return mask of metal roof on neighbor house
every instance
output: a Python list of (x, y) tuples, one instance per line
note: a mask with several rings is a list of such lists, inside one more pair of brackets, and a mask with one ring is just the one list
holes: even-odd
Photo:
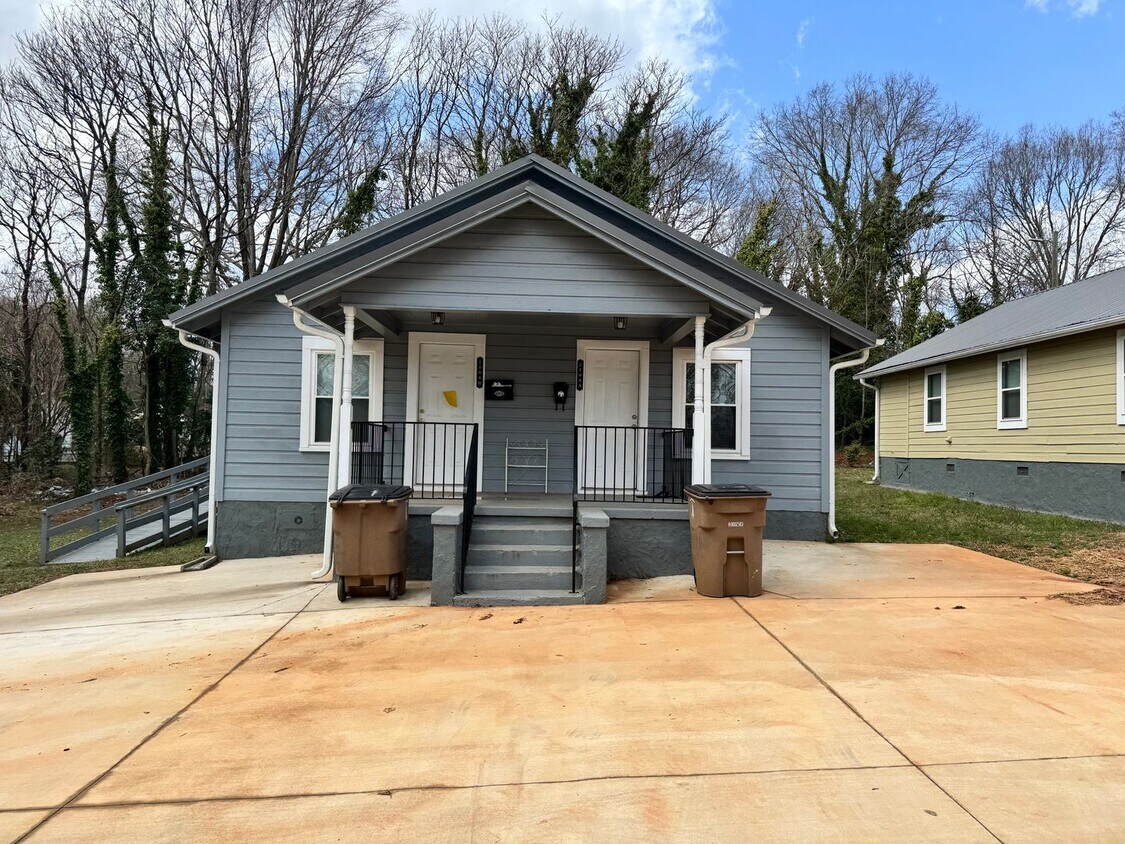
[(1119, 324), (1125, 324), (1125, 268), (1121, 268), (1037, 294), (1008, 302), (859, 373), (857, 377), (868, 378), (935, 364)]
[(620, 236), (640, 242), (656, 261), (672, 261), (693, 271), (697, 279), (702, 279), (712, 295), (742, 302), (741, 310), (757, 310), (759, 296), (784, 302), (830, 326), (833, 336), (854, 349), (874, 344), (875, 335), (849, 320), (692, 239), (539, 156), (528, 156), (361, 232), (311, 252), (284, 265), (182, 309), (169, 317), (174, 326), (200, 332), (215, 325), (222, 310), (246, 299), (282, 292), (299, 296), (320, 285), (326, 276), (373, 251), (421, 237), (426, 228), (442, 218), (470, 214), (505, 192), (522, 187), (530, 193), (545, 190), (584, 207), (584, 213), (602, 218)]

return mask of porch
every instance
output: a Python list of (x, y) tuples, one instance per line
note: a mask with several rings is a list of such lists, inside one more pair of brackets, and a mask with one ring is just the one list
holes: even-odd
[[(418, 570), (429, 567), (434, 603), (468, 605), (602, 603), (612, 559), (655, 562), (664, 573), (679, 573), (691, 561), (684, 486), (711, 480), (706, 438), (694, 436), (698, 418), (708, 420), (707, 381), (699, 392), (674, 388), (677, 359), (682, 378), (698, 352), (707, 361), (715, 341), (731, 333), (742, 343), (752, 334), (736, 319), (701, 316), (672, 320), (632, 316), (619, 319), (595, 315), (478, 313), (403, 314), (393, 322), (386, 312), (377, 319), (357, 305), (340, 308), (343, 346), (338, 424), (338, 482), (404, 484), (412, 487)], [(735, 422), (723, 430), (736, 446), (741, 432)], [(727, 380), (732, 405), (741, 388), (736, 377)], [(749, 372), (730, 365), (748, 382)]]

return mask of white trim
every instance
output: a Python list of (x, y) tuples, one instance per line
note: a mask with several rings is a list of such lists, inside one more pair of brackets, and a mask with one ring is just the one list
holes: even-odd
[[(750, 447), (750, 420), (751, 348), (726, 347), (714, 350), (710, 358), (711, 365), (718, 362), (733, 362), (739, 365), (739, 376), (737, 380), (736, 409), (738, 424), (736, 435), (736, 449), (712, 449), (710, 458), (724, 460), (749, 460), (751, 456)], [(680, 428), (686, 427), (686, 364), (695, 362), (694, 350), (687, 347), (673, 348), (672, 387), (672, 426)]]
[[(314, 442), (315, 398), (314, 394), (316, 373), (315, 366), (316, 354), (335, 353), (334, 344), (329, 340), (316, 336), (304, 335), (302, 339), (301, 394), (299, 450), (303, 452), (330, 452), (331, 442)], [(354, 354), (371, 356), (369, 395), (369, 420), (381, 421), (383, 412), (384, 368), (384, 341), (380, 339), (355, 340)]]
[[(997, 356), (996, 376), (997, 382), (997, 428), (1001, 430), (1016, 429), (1024, 429), (1028, 427), (1028, 414), (1027, 410), (1028, 396), (1028, 388), (1027, 355), (1026, 348), (1002, 353)], [(1003, 391), (1002, 380), (1003, 362), (1019, 360), (1021, 364), (1020, 369), (1020, 417), (1006, 420), (1003, 415)]]
[(1116, 337), (1116, 377), (1117, 413), (1117, 425), (1125, 425), (1125, 328), (1118, 330)]
[[(418, 419), (418, 383), (420, 360), (420, 346), (424, 343), (444, 343), (456, 345), (469, 345), (474, 347), (474, 357), (483, 359), (485, 367), (485, 378), (481, 379), (479, 386), (474, 386), (474, 411), (473, 420), (478, 425), (478, 492), (483, 489), (484, 426), (485, 400), (484, 382), (487, 376), (486, 334), (442, 332), (421, 332), (411, 331), (408, 335), (406, 418), (410, 422), (426, 421)], [(413, 460), (405, 460), (404, 465), (404, 482), (407, 486), (412, 484)], [(412, 442), (408, 431), (407, 452), (412, 451)]]
[[(948, 396), (948, 385), (947, 370), (945, 365), (926, 368), (923, 374), (923, 395), (922, 416), (924, 432), (946, 432), (946, 427)], [(939, 423), (930, 423), (928, 409), (930, 401), (936, 398), (940, 400), (941, 411)], [(936, 373), (941, 375), (941, 396), (930, 396), (929, 391), (929, 376)]]

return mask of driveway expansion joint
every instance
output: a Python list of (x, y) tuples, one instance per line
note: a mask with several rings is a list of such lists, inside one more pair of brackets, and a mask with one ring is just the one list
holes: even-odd
[(1003, 841), (959, 800), (935, 780), (882, 732), (860, 713), (858, 709), (830, 684), (791, 648), (757, 618), (740, 602), (732, 598), (733, 603), (780, 646), (827, 690), (858, 718), (916, 770), (991, 836), (998, 841)]
[(282, 624), (236, 662), (218, 678), (210, 683), (186, 704), (162, 722), (115, 762), (79, 789), (66, 800), (52, 809), (50, 813), (16, 839), (14, 844), (19, 844), (25, 841), (48, 823), (65, 809), (74, 808), (74, 804), (165, 729), (176, 721), (187, 711), (206, 696), (251, 659), (273, 640), (316, 599), (326, 586), (325, 584), (311, 596), (304, 606), (293, 612)]

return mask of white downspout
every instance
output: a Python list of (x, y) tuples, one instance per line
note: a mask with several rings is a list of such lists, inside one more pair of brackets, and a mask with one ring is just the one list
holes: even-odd
[[(180, 343), (187, 348), (211, 357), (213, 364), (211, 400), (210, 444), (209, 467), (210, 489), (214, 490), (217, 477), (217, 449), (219, 406), (219, 382), (220, 354), (216, 349), (198, 344), (189, 339), (190, 333), (183, 329), (176, 329)], [(215, 554), (215, 526), (217, 518), (217, 507), (213, 496), (210, 495), (205, 552), (209, 554)], [(176, 327), (168, 320), (163, 320), (164, 326), (171, 328)]]
[(704, 461), (703, 483), (710, 483), (712, 479), (711, 438), (710, 366), (713, 352), (717, 349), (730, 346), (743, 344), (753, 336), (758, 321), (768, 316), (772, 311), (772, 307), (763, 307), (760, 311), (756, 312), (753, 319), (721, 338), (707, 345), (703, 351), (703, 363), (701, 368), (697, 367), (696, 389), (697, 399), (702, 395), (704, 402), (704, 418), (703, 425), (694, 429), (703, 433)]
[(328, 477), (325, 505), (324, 550), (321, 568), (310, 575), (313, 580), (320, 580), (330, 575), (332, 571), (332, 510), (327, 498), (339, 487), (340, 413), (343, 377), (344, 338), (339, 334), (326, 328), (318, 328), (303, 321), (309, 315), (294, 305), (282, 294), (277, 294), (277, 300), (292, 311), (294, 325), (303, 333), (329, 340), (334, 345), (335, 351), (333, 389), (333, 408), (330, 439)]
[(829, 407), (828, 411), (829, 427), (829, 458), (828, 462), (829, 502), (828, 527), (831, 538), (837, 538), (839, 534), (836, 524), (836, 448), (835, 437), (836, 433), (835, 410), (835, 376), (837, 372), (843, 369), (861, 366), (867, 361), (873, 348), (884, 345), (885, 339), (878, 339), (874, 346), (868, 347), (862, 350), (857, 358), (840, 361), (830, 366), (829, 375)]
[(874, 442), (873, 449), (874, 453), (873, 466), (873, 475), (871, 479), (868, 483), (874, 484), (879, 482), (880, 478), (880, 453), (879, 449), (880, 441), (880, 397), (881, 393), (877, 384), (872, 384), (863, 378), (858, 378), (859, 381), (863, 387), (870, 389), (874, 392)]

